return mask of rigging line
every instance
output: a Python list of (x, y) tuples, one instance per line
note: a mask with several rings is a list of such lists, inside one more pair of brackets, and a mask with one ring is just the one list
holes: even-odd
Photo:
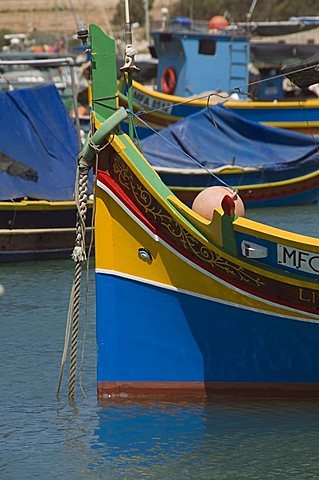
[[(274, 80), (279, 78), (286, 77), (286, 74), (282, 73), (283, 74), (280, 74), (269, 77), (245, 84), (239, 87), (234, 87), (235, 89), (237, 88), (238, 89), (255, 85), (266, 82), (270, 80)], [(318, 64), (313, 65), (295, 70), (290, 71), (288, 75), (298, 73), (311, 69), (312, 69), (319, 66), (319, 62)]]
[(110, 96), (102, 97), (95, 98), (91, 101), (96, 102), (106, 100), (110, 100), (119, 98), (118, 97), (118, 94)]
[(58, 400), (59, 398), (60, 390), (62, 381), (65, 364), (67, 357), (68, 348), (69, 348), (71, 330), (73, 311), (74, 300), (75, 282), (73, 282), (70, 295), (69, 302), (68, 312), (66, 325), (65, 334), (64, 346), (60, 365), (58, 382), (56, 394)]
[[(187, 104), (197, 100), (207, 99), (207, 97), (209, 97), (213, 95), (217, 97), (221, 98), (225, 101), (230, 98), (231, 94), (231, 93), (225, 96), (216, 92), (211, 92), (211, 93), (194, 97), (194, 96), (183, 101), (170, 103), (169, 105), (158, 108), (157, 109), (147, 110), (146, 111), (142, 109), (138, 111), (139, 116), (140, 115), (147, 114), (167, 109), (178, 105)], [(222, 103), (224, 102), (219, 102)]]
[(101, 97), (92, 99), (92, 104), (95, 104), (112, 110), (115, 111), (118, 109), (109, 105), (106, 105), (103, 101), (113, 100), (113, 99), (117, 100), (118, 96), (119, 95), (115, 95), (113, 96)]
[(107, 105), (101, 102), (93, 100), (92, 103), (96, 104), (97, 105), (101, 106), (107, 109), (109, 109), (113, 111), (115, 111), (118, 109), (115, 107), (113, 107), (109, 105)]
[(79, 25), (79, 24), (75, 8), (74, 7), (72, 0), (68, 0), (69, 2), (70, 7), (71, 11), (71, 13), (73, 17), (76, 27), (80, 26)]
[(142, 148), (140, 142), (140, 138), (139, 138), (136, 126), (136, 125), (133, 121), (133, 126), (135, 138), (135, 142), (137, 147), (141, 152), (142, 150)]
[[(304, 118), (304, 120), (307, 126), (307, 130), (308, 128), (310, 131), (310, 126), (308, 118), (304, 115), (305, 111), (304, 112), (304, 107), (302, 103), (303, 102), (299, 100), (298, 102), (300, 110), (301, 110)], [(318, 149), (319, 147), (319, 145), (318, 136), (311, 132), (310, 135), (312, 138), (314, 142), (314, 144)]]
[(174, 144), (164, 137), (157, 131), (154, 129), (146, 122), (133, 112), (131, 112), (127, 109), (128, 113), (130, 113), (130, 114), (138, 119), (138, 121), (142, 123), (154, 133), (155, 133), (164, 141), (169, 144), (178, 151), (184, 155), (192, 161), (193, 161), (200, 167), (226, 187), (230, 189), (232, 192), (237, 193), (235, 189), (220, 178), (210, 170), (203, 165), (195, 158), (185, 152)]
[[(170, 103), (169, 105), (150, 110), (146, 110), (142, 109), (138, 112), (139, 115), (143, 115), (155, 112), (164, 111), (169, 108), (180, 105), (194, 102), (195, 101), (205, 99), (213, 95), (217, 97), (221, 98), (225, 101), (229, 99), (233, 93), (239, 92), (250, 97), (252, 95), (248, 92), (242, 92), (241, 89), (252, 86), (260, 84), (265, 82), (287, 76), (284, 74), (279, 74), (274, 76), (269, 77), (252, 82), (227, 90), (221, 94), (217, 92), (212, 92), (195, 96), (179, 102)], [(289, 74), (301, 72), (315, 67), (317, 65), (311, 65), (313, 66), (306, 67), (289, 72)]]
[(215, 128), (219, 128), (218, 127), (217, 123), (216, 123), (211, 111), (209, 102), (210, 99), (210, 95), (207, 99), (207, 102), (206, 107), (209, 115)]

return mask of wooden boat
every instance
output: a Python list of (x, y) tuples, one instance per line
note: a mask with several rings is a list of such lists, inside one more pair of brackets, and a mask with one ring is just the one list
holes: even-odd
[[(134, 111), (151, 127), (159, 130), (189, 115), (194, 114), (209, 104), (220, 102), (244, 118), (270, 126), (283, 128), (308, 134), (319, 134), (319, 98), (307, 98), (302, 94), (297, 97), (292, 96), (293, 92), (285, 92), (283, 85), (282, 64), (291, 54), (291, 61), (296, 63), (315, 53), (315, 46), (309, 45), (305, 46), (271, 45), (251, 43), (249, 36), (245, 33), (224, 30), (216, 34), (171, 29), (167, 31), (156, 31), (152, 33), (155, 53), (158, 58), (158, 64), (156, 85), (154, 89), (134, 81)], [(260, 66), (253, 78), (249, 79), (249, 71), (253, 56), (268, 55), (271, 50), (272, 65), (264, 69)], [(139, 138), (144, 138), (152, 133), (150, 129), (136, 118), (137, 131)], [(119, 87), (121, 105), (127, 108), (126, 85), (122, 80)], [(282, 55), (280, 62), (275, 60), (276, 55)]]
[[(0, 92), (0, 123), (2, 135), (0, 141), (0, 262), (10, 261), (61, 258), (68, 258), (72, 254), (76, 232), (75, 225), (77, 207), (74, 197), (74, 185), (76, 169), (76, 158), (79, 150), (76, 132), (73, 124), (65, 109), (57, 89), (52, 85), (35, 87), (8, 92)], [(88, 218), (92, 210), (92, 200), (88, 204)], [(90, 240), (90, 229), (88, 229), (86, 240)]]
[[(212, 95), (209, 104), (221, 103), (245, 119), (261, 123), (267, 126), (281, 128), (301, 133), (319, 135), (319, 99), (309, 99), (297, 101), (289, 100), (275, 102), (265, 101), (225, 100), (225, 94), (218, 96)], [(154, 129), (158, 131), (190, 115), (194, 114), (207, 107), (209, 94), (203, 94), (204, 99), (182, 97), (174, 95), (169, 95), (152, 89), (133, 80), (134, 93), (134, 112), (137, 116), (135, 119), (138, 136), (142, 139), (152, 134)], [(119, 83), (119, 93), (120, 105), (127, 109), (128, 103), (125, 91), (126, 87), (123, 81)], [(126, 129), (124, 124), (122, 129)]]
[(85, 145), (79, 163), (80, 170), (85, 172), (94, 162), (98, 152), (98, 167), (96, 192), (95, 240), (98, 366), (97, 370), (98, 394), (100, 398), (136, 395), (168, 395), (237, 393), (256, 394), (318, 395), (319, 391), (319, 239), (282, 230), (237, 216), (233, 199), (226, 195), (214, 209), (211, 221), (194, 212), (179, 200), (162, 181), (129, 137), (117, 126), (128, 114), (116, 104), (115, 44), (97, 25), (91, 25), (89, 37), (92, 51), (93, 125), (92, 138)]
[[(77, 209), (74, 201), (20, 200), (22, 201), (0, 202), (0, 212), (1, 216), (0, 231), (0, 262), (5, 262), (31, 260), (38, 260), (61, 259), (71, 258), (74, 246), (74, 240), (76, 235), (75, 224)], [(86, 236), (87, 247), (89, 246), (91, 237), (91, 227), (88, 226)], [(91, 218), (92, 206), (92, 199), (88, 204), (88, 217)]]
[(319, 196), (319, 152), (316, 140), (310, 136), (265, 126), (255, 122), (248, 121), (219, 104), (204, 109), (165, 129), (146, 138), (140, 142), (140, 147), (144, 155), (160, 176), (164, 182), (180, 200), (191, 206), (197, 195), (205, 188), (223, 184), (238, 191), (246, 207), (272, 207), (315, 203)]

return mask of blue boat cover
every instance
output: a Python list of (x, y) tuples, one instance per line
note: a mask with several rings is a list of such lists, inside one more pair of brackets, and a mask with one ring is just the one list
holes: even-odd
[(33, 199), (41, 199), (54, 201), (73, 200), (76, 166), (76, 159), (78, 152), (77, 137), (74, 125), (65, 108), (58, 91), (54, 85), (28, 88), (7, 92), (0, 92), (0, 200), (6, 200), (27, 197)]
[(160, 131), (160, 136), (155, 133), (141, 141), (141, 146), (143, 153), (150, 163), (155, 167), (183, 169), (197, 169), (201, 165), (208, 169), (211, 169), (233, 164), (243, 167), (253, 167), (265, 170), (269, 169), (277, 171), (291, 167), (301, 166), (305, 163), (319, 163), (319, 147), (312, 136), (287, 131), (283, 129), (268, 127), (258, 123), (244, 119), (230, 109), (220, 104), (217, 104), (188, 117)]

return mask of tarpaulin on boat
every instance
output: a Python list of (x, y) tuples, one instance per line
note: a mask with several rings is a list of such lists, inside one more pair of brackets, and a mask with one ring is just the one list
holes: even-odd
[(200, 165), (210, 169), (232, 164), (243, 167), (252, 167), (279, 171), (283, 169), (300, 167), (311, 164), (319, 163), (319, 146), (312, 136), (305, 135), (267, 126), (244, 119), (224, 106), (218, 104), (208, 109), (206, 108), (160, 131), (161, 137), (155, 133), (141, 141), (141, 147), (144, 155), (154, 167), (193, 169), (200, 168)]
[(57, 89), (54, 85), (23, 89), (7, 92), (0, 92), (0, 200), (6, 200), (24, 197), (56, 201), (73, 199), (76, 165), (76, 158), (78, 153), (77, 138), (75, 127), (64, 106)]

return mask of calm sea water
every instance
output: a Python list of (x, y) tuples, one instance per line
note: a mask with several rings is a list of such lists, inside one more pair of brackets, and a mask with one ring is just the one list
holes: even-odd
[[(55, 399), (63, 343), (70, 288), (74, 273), (74, 263), (70, 260), (63, 261), (30, 262), (1, 265), (0, 282), (5, 286), (5, 294), (0, 301), (0, 360), (0, 480), (63, 479), (72, 480), (97, 479), (156, 479), (160, 480), (191, 479), (202, 480), (319, 479), (319, 402), (311, 400), (257, 400), (211, 399), (206, 401), (128, 402), (98, 404), (96, 397), (96, 367), (94, 285), (93, 267), (89, 270), (88, 278), (86, 342), (82, 372), (82, 380), (85, 398), (77, 384), (75, 405), (70, 405), (67, 400), (68, 386), (68, 370), (65, 371), (60, 400)], [(246, 212), (250, 218), (319, 237), (318, 206), (291, 209), (257, 210)], [(86, 306), (84, 287), (81, 321), (84, 322)], [(81, 327), (81, 337), (85, 330)]]

